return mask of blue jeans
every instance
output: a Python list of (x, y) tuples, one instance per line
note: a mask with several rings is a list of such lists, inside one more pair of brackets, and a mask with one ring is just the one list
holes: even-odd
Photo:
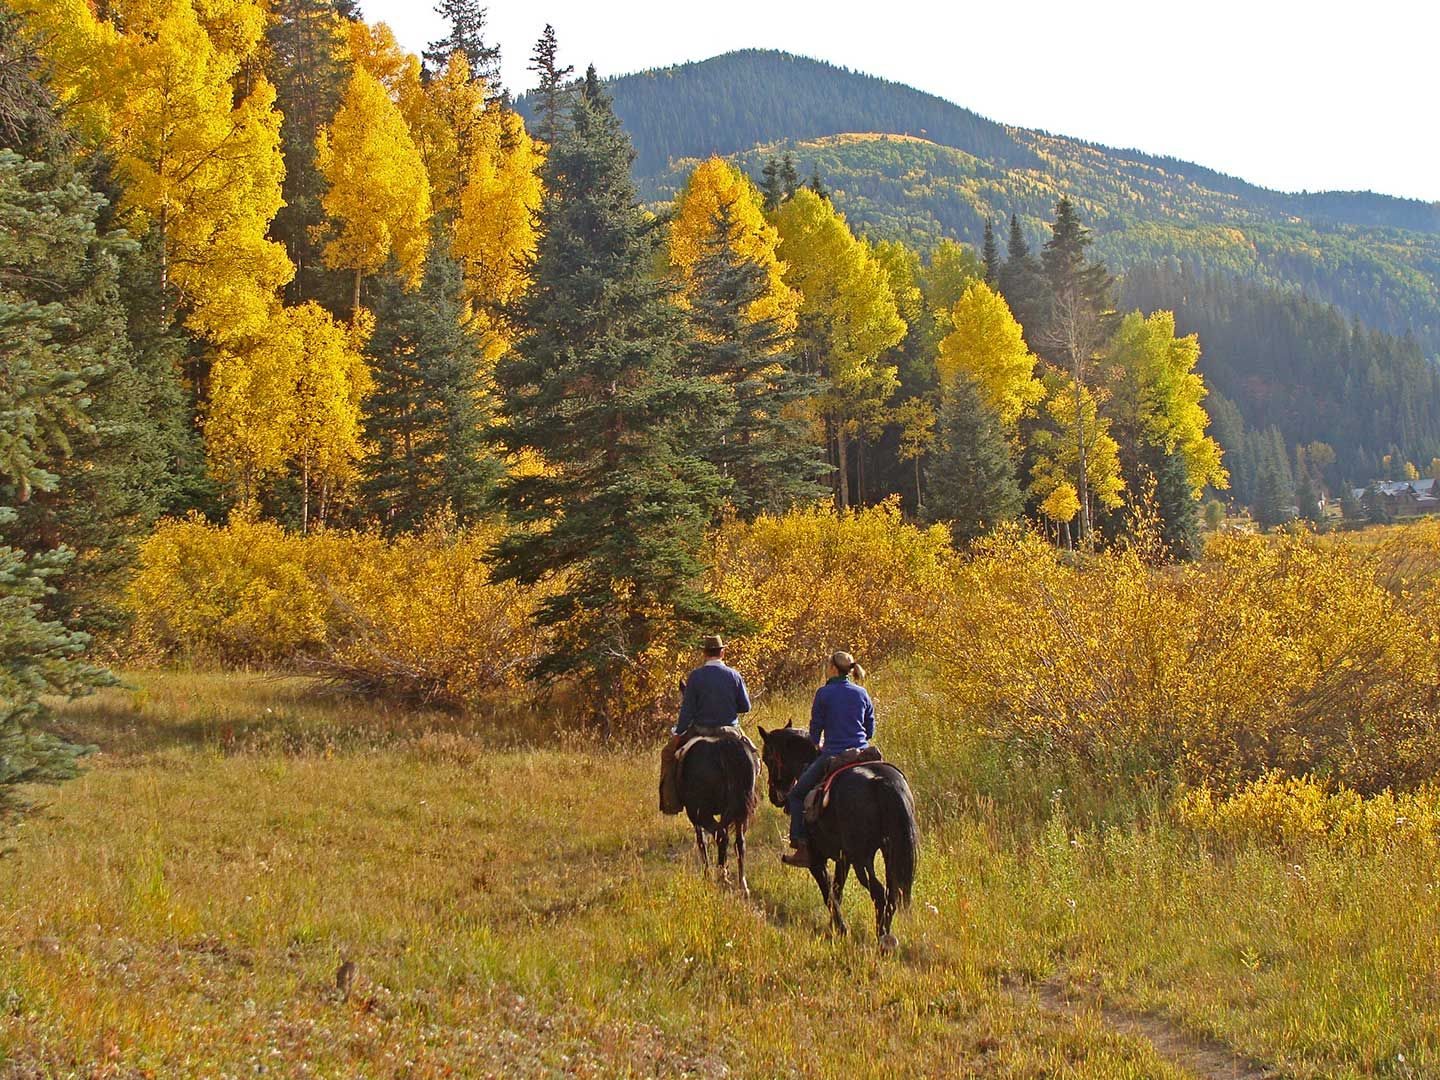
[(814, 760), (800, 775), (787, 798), (787, 805), (790, 815), (790, 840), (793, 846), (807, 841), (807, 832), (804, 816), (804, 803), (806, 795), (814, 788), (824, 774), (830, 762), (828, 756), (822, 755)]

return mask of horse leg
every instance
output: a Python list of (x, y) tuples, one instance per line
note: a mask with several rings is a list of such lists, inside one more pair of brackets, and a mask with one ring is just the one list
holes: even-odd
[(717, 865), (718, 875), (721, 880), (728, 880), (728, 868), (726, 864), (729, 842), (729, 834), (727, 826), (722, 825), (716, 835), (717, 851)]
[(708, 873), (709, 867), (709, 859), (704, 830), (698, 824), (694, 825), (696, 840), (702, 870)]
[(829, 911), (830, 905), (830, 893), (831, 885), (829, 875), (827, 871), (827, 861), (818, 858), (812, 854), (810, 871), (821, 893), (822, 902)]
[(829, 905), (832, 921), (832, 926), (841, 936), (848, 935), (848, 928), (843, 920), (842, 907), (843, 892), (851, 866), (848, 856), (841, 854), (837, 859), (829, 897)]
[[(874, 852), (861, 864), (857, 863), (857, 874), (868, 889), (875, 907), (877, 940), (885, 947), (889, 929), (891, 906), (886, 890), (877, 877), (874, 867)], [(860, 868), (863, 865), (864, 871), (862, 875)]]
[(739, 874), (739, 885), (742, 895), (748, 899), (750, 895), (745, 867), (745, 826), (742, 822), (735, 825), (735, 848)]

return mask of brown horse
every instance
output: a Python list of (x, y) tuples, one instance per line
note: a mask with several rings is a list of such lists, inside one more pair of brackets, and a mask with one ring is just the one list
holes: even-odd
[(758, 769), (753, 750), (742, 737), (718, 731), (713, 735), (702, 735), (687, 745), (681, 765), (679, 789), (685, 812), (693, 826), (702, 866), (709, 867), (706, 835), (715, 836), (717, 848), (717, 867), (724, 875), (730, 834), (733, 830), (741, 892), (748, 897), (749, 891), (745, 866), (745, 834), (758, 803)]

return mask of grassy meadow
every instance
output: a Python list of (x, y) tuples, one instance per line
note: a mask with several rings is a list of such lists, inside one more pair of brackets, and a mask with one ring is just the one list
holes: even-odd
[[(100, 748), (81, 779), (41, 794), (45, 805), (8, 832), (0, 870), (0, 1074), (8, 1076), (541, 1076), (1422, 1077), (1440, 1074), (1440, 886), (1434, 854), (1406, 844), (1366, 853), (1205, 844), (1157, 806), (1077, 827), (1068, 790), (1005, 799), (985, 787), (985, 752), (922, 674), (897, 665), (873, 678), (885, 748), (908, 768), (921, 806), (924, 845), (914, 907), (898, 920), (899, 954), (880, 955), (862, 889), (848, 891), (849, 940), (830, 939), (810, 877), (778, 865), (783, 819), (766, 804), (751, 834), (751, 902), (698, 871), (689, 827), (655, 812), (653, 745), (597, 746), (486, 713), (429, 713), (322, 694), (308, 681), (241, 674), (143, 673), (60, 712), (65, 731)], [(922, 752), (939, 739), (974, 757), (964, 769)], [(762, 705), (762, 724), (800, 714), (799, 700)], [(336, 989), (338, 967), (355, 964), (348, 995)]]

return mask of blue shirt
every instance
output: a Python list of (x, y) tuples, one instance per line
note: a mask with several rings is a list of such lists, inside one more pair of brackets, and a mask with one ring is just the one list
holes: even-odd
[(829, 679), (816, 693), (813, 701), (809, 737), (820, 747), (822, 755), (832, 755), (846, 750), (864, 748), (874, 736), (875, 714), (873, 704), (867, 691), (847, 677), (837, 676)]
[(710, 661), (691, 672), (686, 682), (679, 718), (674, 730), (676, 734), (684, 733), (691, 725), (714, 726), (735, 725), (738, 721), (738, 714), (750, 712), (751, 704), (743, 678), (738, 671), (718, 661)]

